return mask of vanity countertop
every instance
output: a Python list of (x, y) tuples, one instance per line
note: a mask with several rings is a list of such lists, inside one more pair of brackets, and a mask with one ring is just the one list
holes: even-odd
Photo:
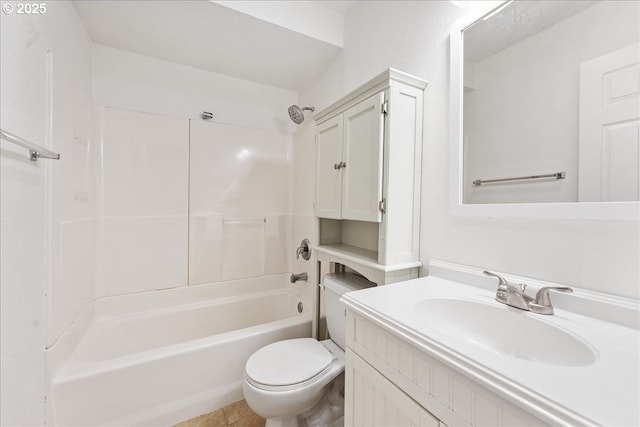
[[(417, 346), (427, 354), (463, 373), (490, 390), (551, 424), (564, 425), (640, 426), (640, 334), (637, 323), (638, 301), (602, 295), (600, 302), (597, 294), (577, 289), (568, 297), (552, 294), (559, 302), (555, 307), (555, 315), (547, 316), (516, 309), (494, 301), (495, 293), (483, 286), (476, 286), (477, 282), (492, 284), (475, 272), (474, 284), (466, 284), (433, 275), (391, 285), (371, 288), (346, 294), (341, 300), (352, 310), (370, 319)], [(589, 357), (579, 356), (574, 364), (572, 353), (563, 352), (562, 340), (550, 340), (549, 345), (554, 347), (543, 350), (554, 357), (552, 364), (523, 353), (507, 355), (464, 331), (466, 327), (476, 328), (473, 323), (491, 331), (492, 326), (500, 334), (503, 328), (514, 328), (510, 324), (483, 325), (479, 322), (492, 322), (492, 316), (480, 316), (469, 319), (469, 312), (458, 313), (444, 321), (442, 316), (433, 317), (435, 313), (449, 310), (449, 303), (457, 301), (488, 308), (490, 312), (508, 317), (541, 326), (537, 331), (542, 331), (535, 339), (544, 345), (546, 329), (570, 335), (588, 353)], [(627, 321), (616, 323), (596, 314), (597, 310), (614, 314), (617, 310)], [(572, 298), (587, 300), (588, 303), (562, 304)], [(593, 317), (588, 310), (594, 310)]]

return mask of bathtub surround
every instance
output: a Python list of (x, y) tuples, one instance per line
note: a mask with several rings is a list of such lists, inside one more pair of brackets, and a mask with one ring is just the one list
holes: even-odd
[[(292, 99), (291, 92), (94, 45), (94, 90), (99, 160), (96, 169), (97, 220), (95, 294), (98, 299), (49, 352), (54, 420), (60, 423), (87, 423), (174, 422), (215, 409), (242, 397), (240, 386), (242, 371), (239, 367), (252, 351), (272, 341), (310, 335), (313, 302), (307, 284), (286, 285), (289, 293), (304, 294), (305, 322), (280, 320), (281, 315), (298, 317), (297, 302), (281, 296), (266, 305), (276, 311), (259, 315), (262, 310), (255, 302), (268, 302), (267, 295), (243, 305), (232, 300), (243, 295), (246, 277), (267, 291), (270, 277), (290, 271), (294, 256), (291, 178), (291, 139), (285, 105)], [(197, 318), (201, 303), (163, 308), (164, 318), (138, 307), (158, 295), (184, 295), (171, 290), (197, 294), (212, 287), (232, 290), (225, 305), (216, 304), (217, 321), (210, 316)], [(123, 380), (147, 375), (162, 379), (151, 396)], [(142, 347), (133, 344), (141, 339), (132, 336), (123, 348), (103, 345), (136, 330), (149, 338)], [(184, 371), (176, 366), (206, 366), (208, 359), (221, 361), (219, 370), (211, 369), (204, 376), (200, 370)], [(107, 301), (128, 305), (137, 300), (134, 310), (122, 313)], [(253, 329), (260, 323), (284, 323), (263, 333)], [(205, 110), (212, 111), (216, 119), (205, 123), (199, 116)], [(228, 337), (233, 332), (250, 335), (254, 340)], [(124, 384), (122, 391), (108, 385), (113, 382)], [(164, 331), (163, 336), (152, 339), (154, 331)], [(188, 113), (192, 108), (200, 110), (196, 117)], [(282, 115), (281, 123), (271, 120), (278, 114)], [(170, 378), (160, 372), (175, 372)], [(208, 324), (218, 329), (201, 329)], [(183, 315), (169, 314), (181, 310)]]
[[(114, 182), (118, 191), (111, 191), (103, 184), (104, 202), (101, 219), (122, 237), (117, 244), (111, 244), (112, 233), (106, 230), (98, 246), (103, 251), (97, 280), (99, 295), (115, 295), (135, 291), (205, 283), (286, 272), (293, 259), (292, 226), (291, 132), (296, 126), (287, 119), (286, 108), (297, 99), (294, 92), (217, 74), (95, 44), (93, 48), (94, 78), (94, 98), (106, 116), (123, 118), (100, 129), (104, 136), (127, 125), (149, 136), (158, 127), (174, 122), (184, 128), (171, 136), (165, 131), (160, 138), (137, 138), (130, 142), (119, 142), (122, 149), (111, 161), (105, 158), (103, 169), (115, 168), (111, 175), (103, 173), (104, 183)], [(142, 175), (148, 175), (147, 183), (138, 183), (137, 190), (129, 185), (144, 166), (135, 157), (141, 158), (142, 153), (154, 153), (157, 158)], [(117, 158), (124, 158), (131, 167), (127, 178), (119, 174)], [(133, 271), (140, 263), (154, 269), (155, 279)], [(117, 248), (143, 245), (130, 257), (122, 257)], [(125, 226), (151, 237), (147, 240), (123, 231)], [(204, 110), (213, 112), (214, 120), (206, 122), (199, 117)], [(164, 251), (166, 260), (157, 268), (151, 266), (157, 258)], [(133, 199), (138, 206), (133, 210), (126, 208)], [(114, 211), (108, 207), (113, 203), (124, 208)], [(142, 200), (135, 200), (140, 192), (147, 193)], [(122, 271), (115, 281), (111, 271)], [(164, 193), (172, 200), (165, 201)], [(168, 228), (173, 235), (165, 235)], [(174, 255), (168, 256), (170, 247)]]

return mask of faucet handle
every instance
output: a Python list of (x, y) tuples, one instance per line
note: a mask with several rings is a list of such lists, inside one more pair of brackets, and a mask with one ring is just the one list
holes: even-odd
[(499, 285), (498, 283), (499, 288), (501, 287), (505, 289), (509, 286), (509, 284), (506, 279), (505, 279), (500, 275), (486, 270), (482, 273), (486, 275), (497, 278), (499, 281)]
[[(497, 278), (499, 281), (498, 288), (498, 292), (501, 292), (518, 291), (518, 288), (508, 282), (505, 278), (498, 274), (488, 271), (484, 270), (483, 273), (485, 275)], [(521, 287), (527, 285), (520, 285), (520, 289), (525, 290)]]
[(569, 287), (542, 287), (536, 294), (535, 301), (534, 303), (538, 305), (545, 306), (551, 306), (551, 301), (549, 295), (549, 291), (553, 290), (554, 291), (562, 292), (567, 293), (572, 293), (573, 289)]
[(300, 246), (297, 248), (296, 253), (296, 259), (300, 259), (301, 254), (304, 260), (309, 260), (311, 255), (311, 250), (310, 243), (309, 239), (305, 238), (301, 242)]
[(499, 282), (496, 293), (496, 300), (503, 303), (507, 303), (508, 297), (511, 289), (515, 289), (510, 283), (500, 275), (489, 271), (482, 271), (485, 275), (497, 278)]

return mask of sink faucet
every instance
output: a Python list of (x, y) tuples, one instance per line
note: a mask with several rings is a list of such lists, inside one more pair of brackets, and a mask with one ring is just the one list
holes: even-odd
[(539, 314), (550, 315), (554, 313), (549, 296), (549, 291), (567, 292), (569, 293), (574, 292), (570, 287), (544, 287), (539, 290), (534, 299), (525, 293), (527, 284), (520, 284), (516, 286), (511, 284), (501, 276), (495, 273), (483, 270), (483, 274), (497, 278), (499, 281), (495, 299), (499, 302), (517, 308)]
[(495, 273), (487, 271), (483, 271), (483, 274), (497, 278), (499, 282), (496, 294), (496, 301), (517, 308), (529, 311), (529, 305), (534, 299), (525, 293), (526, 288), (526, 284), (519, 284), (517, 287), (511, 284), (501, 276)]

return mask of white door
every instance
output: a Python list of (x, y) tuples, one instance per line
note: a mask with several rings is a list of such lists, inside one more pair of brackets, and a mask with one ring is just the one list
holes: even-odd
[(343, 116), (339, 115), (317, 126), (316, 133), (316, 186), (315, 215), (319, 217), (326, 218), (341, 219), (341, 205), (342, 171), (340, 164), (342, 160), (343, 130)]
[(636, 201), (640, 199), (640, 44), (635, 44), (581, 64), (580, 73), (579, 174), (578, 197), (579, 202), (616, 201)]
[(384, 123), (384, 115), (382, 111), (382, 105), (384, 101), (384, 93), (379, 93), (361, 102), (344, 112), (344, 138), (342, 158), (343, 162), (342, 211), (342, 218), (363, 221), (378, 222), (382, 220), (379, 204), (382, 198), (383, 141)]

